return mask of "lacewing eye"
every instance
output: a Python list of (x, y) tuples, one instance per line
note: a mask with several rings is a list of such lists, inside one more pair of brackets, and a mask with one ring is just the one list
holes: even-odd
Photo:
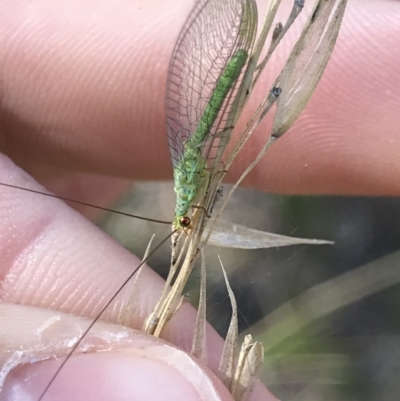
[(179, 220), (179, 222), (180, 226), (184, 228), (188, 228), (189, 227), (191, 223), (191, 219), (189, 217), (185, 216), (186, 217), (181, 217)]

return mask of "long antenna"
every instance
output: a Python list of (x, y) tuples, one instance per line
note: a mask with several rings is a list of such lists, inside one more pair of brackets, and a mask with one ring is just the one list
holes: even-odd
[(171, 225), (173, 223), (170, 221), (166, 221), (149, 218), (115, 210), (95, 205), (86, 202), (80, 201), (66, 197), (64, 197), (53, 194), (32, 189), (26, 188), (11, 184), (5, 183), (0, 183), (1, 186), (3, 186), (20, 190), (37, 194), (53, 198), (59, 199), (76, 204), (90, 207), (95, 209), (104, 211), (124, 216), (128, 217), (147, 221), (152, 222)]
[[(127, 278), (119, 288), (114, 294), (107, 302), (101, 310), (83, 333), (82, 335), (74, 345), (69, 353), (55, 372), (38, 399), (38, 401), (42, 401), (47, 392), (54, 382), (63, 368), (89, 332), (101, 316), (115, 299), (119, 295), (123, 289), (138, 271), (157, 250), (173, 235), (177, 232), (175, 230), (162, 240), (141, 262)], [(7, 186), (13, 186), (7, 184)], [(55, 196), (54, 194), (49, 196)]]

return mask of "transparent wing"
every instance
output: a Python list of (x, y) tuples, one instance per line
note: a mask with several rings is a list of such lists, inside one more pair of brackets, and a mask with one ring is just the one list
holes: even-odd
[[(182, 30), (175, 46), (168, 71), (166, 104), (168, 139), (172, 161), (174, 169), (181, 159), (184, 151), (184, 144), (194, 133), (218, 80), (232, 56), (240, 49), (249, 51), (254, 41), (256, 27), (257, 13), (254, 0), (199, 0), (191, 12)], [(233, 87), (221, 109), (202, 146), (202, 152), (207, 158), (211, 157), (211, 147), (217, 147), (219, 142), (214, 140), (222, 134), (218, 127), (224, 127), (228, 113), (229, 106), (233, 103)]]

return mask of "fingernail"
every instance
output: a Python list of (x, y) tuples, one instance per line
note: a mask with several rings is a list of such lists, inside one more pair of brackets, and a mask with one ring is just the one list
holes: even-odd
[[(136, 349), (126, 349), (117, 351), (82, 354), (76, 355), (70, 358), (44, 396), (43, 401), (85, 401), (89, 400), (104, 401), (124, 400), (169, 401), (206, 401), (221, 400), (227, 390), (215, 380), (209, 377), (207, 373), (191, 358), (183, 352), (172, 347), (166, 346), (156, 346), (146, 350)], [(48, 361), (27, 365), (14, 370), (7, 378), (0, 397), (0, 401), (37, 401), (62, 361), (58, 361)]]

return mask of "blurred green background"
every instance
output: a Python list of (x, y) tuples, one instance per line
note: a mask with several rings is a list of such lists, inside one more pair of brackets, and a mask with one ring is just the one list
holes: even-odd
[[(265, 367), (261, 379), (278, 398), (287, 401), (375, 400), (396, 401), (400, 399), (400, 318), (399, 265), (400, 251), (400, 199), (347, 197), (295, 197), (272, 195), (249, 190), (238, 190), (229, 204), (224, 215), (225, 219), (254, 228), (291, 236), (334, 240), (334, 245), (315, 246), (305, 245), (262, 250), (234, 250), (209, 246), (207, 250), (208, 286), (208, 319), (221, 335), (225, 335), (230, 319), (231, 307), (217, 256), (221, 256), (238, 302), (240, 333), (250, 333), (265, 344)], [(123, 211), (166, 220), (171, 220), (175, 199), (171, 183), (138, 183), (117, 208)], [(99, 225), (138, 256), (142, 256), (151, 235), (155, 233), (158, 241), (170, 232), (170, 227), (109, 214)], [(170, 246), (168, 242), (148, 263), (165, 278), (169, 267)], [(195, 270), (187, 290), (194, 302), (197, 298), (200, 272)]]

